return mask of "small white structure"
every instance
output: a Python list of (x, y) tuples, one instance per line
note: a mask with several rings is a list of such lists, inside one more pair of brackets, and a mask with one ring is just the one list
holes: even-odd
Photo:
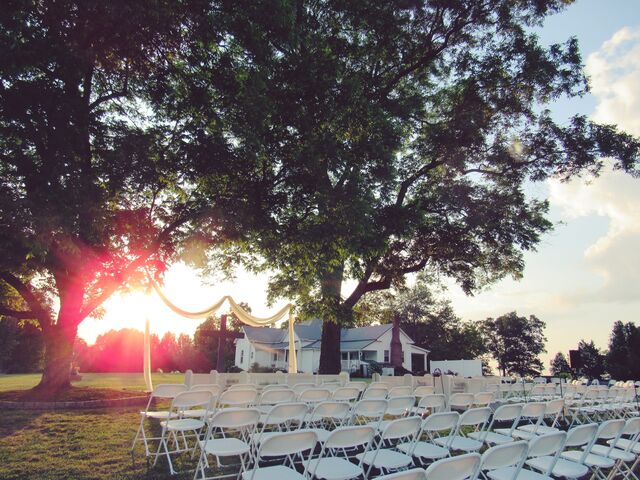
[(477, 359), (472, 360), (446, 360), (436, 361), (434, 360), (430, 361), (430, 370), (432, 374), (438, 368), (442, 374), (446, 374), (448, 372), (452, 372), (463, 377), (482, 377), (482, 361)]
[[(245, 336), (236, 340), (235, 366), (247, 371), (255, 362), (261, 366), (286, 370), (288, 358), (288, 347), (287, 330), (275, 328), (245, 326), (243, 329)], [(359, 370), (361, 364), (373, 361), (384, 364), (391, 361), (391, 348), (392, 324), (342, 329), (340, 346), (343, 371), (354, 372)], [(322, 320), (316, 319), (305, 323), (297, 323), (294, 327), (296, 339), (298, 370), (307, 373), (314, 373), (318, 371), (320, 356)], [(400, 329), (400, 339), (403, 355), (403, 367), (411, 371), (426, 371), (428, 350), (415, 346), (413, 340)]]

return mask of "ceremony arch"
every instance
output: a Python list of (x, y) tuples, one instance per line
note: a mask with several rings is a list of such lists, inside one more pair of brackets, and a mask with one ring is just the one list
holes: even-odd
[[(177, 307), (174, 303), (170, 301), (155, 282), (151, 280), (151, 284), (160, 298), (167, 307), (177, 314), (186, 318), (193, 319), (204, 319), (215, 313), (227, 302), (232, 313), (244, 324), (255, 327), (260, 327), (270, 325), (282, 319), (288, 314), (289, 361), (288, 368), (288, 373), (297, 373), (297, 358), (295, 346), (295, 333), (294, 329), (295, 317), (292, 304), (287, 304), (272, 316), (265, 318), (255, 317), (244, 310), (232, 297), (227, 295), (223, 297), (209, 308), (196, 312), (190, 312)], [(150, 323), (148, 317), (145, 324), (144, 345), (144, 378), (147, 389), (151, 391), (153, 388), (151, 378), (150, 330)]]

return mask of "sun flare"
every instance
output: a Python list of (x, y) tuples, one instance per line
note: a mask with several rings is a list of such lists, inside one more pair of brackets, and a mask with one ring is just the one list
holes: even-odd
[[(189, 311), (201, 311), (216, 303), (222, 296), (231, 295), (237, 302), (247, 302), (257, 316), (267, 316), (287, 303), (284, 299), (271, 306), (267, 306), (266, 294), (267, 276), (260, 277), (244, 272), (239, 272), (236, 279), (232, 281), (219, 282), (213, 285), (209, 284), (193, 269), (179, 262), (166, 271), (162, 291), (171, 302), (182, 309)], [(104, 303), (105, 314), (102, 319), (87, 318), (79, 327), (79, 336), (91, 344), (101, 334), (112, 329), (132, 328), (144, 331), (145, 319), (150, 319), (150, 332), (162, 337), (166, 332), (193, 334), (202, 320), (187, 319), (176, 314), (167, 307), (154, 291), (146, 292), (137, 290), (126, 293), (115, 294)], [(227, 308), (223, 307), (219, 313), (225, 313)]]

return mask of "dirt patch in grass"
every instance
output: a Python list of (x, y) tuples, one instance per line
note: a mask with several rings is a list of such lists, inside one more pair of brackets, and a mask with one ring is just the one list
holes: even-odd
[(0, 401), (23, 402), (66, 402), (79, 401), (106, 400), (145, 396), (145, 392), (128, 390), (102, 388), (80, 387), (71, 387), (71, 388), (55, 392), (36, 390), (15, 390), (0, 392)]

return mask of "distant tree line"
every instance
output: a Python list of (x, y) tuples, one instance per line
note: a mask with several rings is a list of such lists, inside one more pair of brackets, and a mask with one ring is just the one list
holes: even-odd
[(624, 323), (617, 320), (612, 327), (607, 350), (603, 351), (597, 348), (593, 340), (581, 340), (577, 347), (577, 365), (571, 365), (563, 353), (559, 351), (552, 360), (550, 366), (551, 375), (573, 376), (578, 377), (582, 376), (591, 379), (597, 379), (607, 375), (616, 380), (635, 380), (640, 379), (640, 329), (632, 322)]
[[(220, 319), (216, 317), (210, 317), (198, 326), (193, 337), (183, 333), (177, 336), (171, 332), (167, 332), (161, 337), (155, 334), (151, 334), (151, 367), (153, 371), (161, 370), (165, 372), (192, 370), (196, 372), (206, 372), (216, 367)], [(90, 345), (80, 337), (75, 341), (72, 365), (82, 372), (140, 372), (143, 368), (143, 332), (136, 329), (127, 328), (118, 330), (111, 330), (98, 336), (94, 344)], [(42, 371), (44, 355), (44, 344), (41, 330), (31, 323), (24, 324), (10, 317), (0, 321), (0, 373), (33, 373)], [(232, 338), (227, 338), (223, 343), (226, 370), (233, 365), (235, 350)], [(239, 323), (233, 317), (226, 327), (232, 332), (239, 330)]]
[[(478, 322), (465, 321), (455, 314), (450, 301), (444, 299), (424, 277), (419, 277), (414, 286), (393, 293), (388, 291), (369, 294), (357, 307), (352, 326), (389, 323), (396, 317), (400, 320), (402, 329), (415, 341), (416, 345), (429, 350), (430, 360), (481, 359), (485, 373), (490, 373), (489, 362), (493, 357), (502, 375), (539, 375), (544, 368), (539, 356), (545, 351), (544, 322), (533, 315), (526, 317), (513, 312)], [(617, 380), (640, 379), (640, 328), (633, 323), (617, 321), (613, 326), (607, 351), (600, 351), (592, 341), (581, 340), (577, 347), (580, 359), (580, 367), (572, 368), (566, 356), (559, 351), (550, 362), (550, 373), (557, 376), (599, 378), (607, 374)], [(151, 334), (152, 370), (183, 371), (187, 369), (204, 372), (217, 367), (216, 363), (219, 340), (220, 317), (211, 316), (198, 326), (193, 337), (185, 334), (176, 335), (168, 331), (161, 337)], [(74, 349), (73, 364), (85, 372), (137, 372), (142, 370), (143, 346), (143, 332), (134, 329), (110, 330), (98, 337), (92, 346), (77, 338)], [(0, 373), (24, 373), (41, 371), (43, 362), (43, 341), (41, 331), (33, 324), (7, 318), (0, 322)], [(227, 338), (223, 343), (225, 362), (224, 369), (228, 370), (234, 363), (235, 349), (233, 338)], [(226, 328), (231, 332), (239, 332), (242, 324), (231, 315)]]

